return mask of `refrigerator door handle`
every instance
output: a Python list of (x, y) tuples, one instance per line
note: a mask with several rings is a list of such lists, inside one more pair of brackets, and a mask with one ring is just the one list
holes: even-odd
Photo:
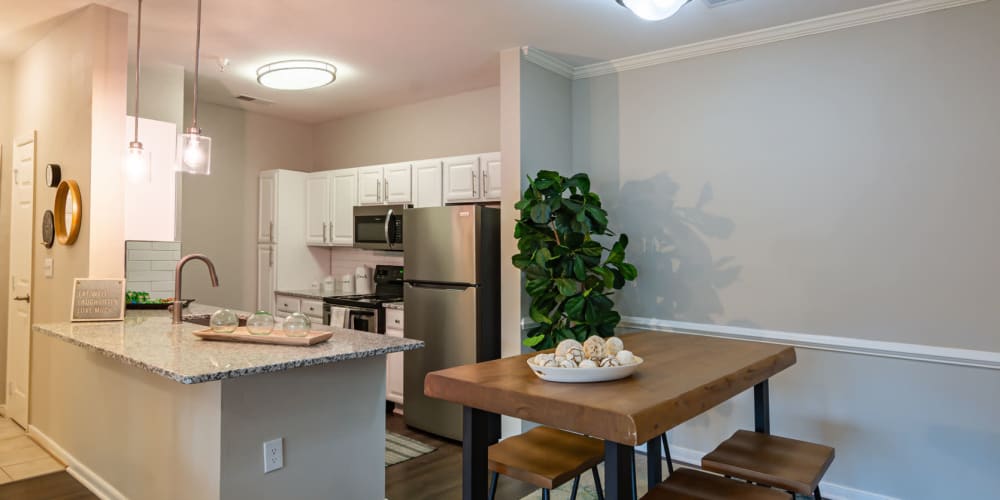
[(461, 291), (470, 288), (478, 288), (479, 285), (470, 283), (446, 283), (424, 282), (418, 282), (404, 281), (405, 284), (415, 288), (435, 289), (442, 290), (452, 290)]

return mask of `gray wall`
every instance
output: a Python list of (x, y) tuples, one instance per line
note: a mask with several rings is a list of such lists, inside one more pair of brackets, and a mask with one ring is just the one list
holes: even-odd
[[(573, 162), (578, 170), (590, 172), (611, 210), (612, 227), (631, 236), (628, 258), (638, 266), (641, 278), (618, 298), (623, 315), (990, 351), (1000, 350), (993, 314), (999, 302), (996, 217), (1000, 210), (1000, 95), (995, 90), (1000, 77), (1000, 1), (979, 4), (578, 81), (573, 84)], [(999, 488), (1000, 434), (996, 426), (1000, 380), (995, 371), (799, 349), (799, 363), (775, 380), (771, 393), (775, 432), (836, 445), (838, 457), (827, 477), (832, 483), (903, 498), (948, 498), (960, 492), (982, 497)], [(673, 445), (706, 452), (735, 429), (753, 424), (747, 395), (673, 431)]]

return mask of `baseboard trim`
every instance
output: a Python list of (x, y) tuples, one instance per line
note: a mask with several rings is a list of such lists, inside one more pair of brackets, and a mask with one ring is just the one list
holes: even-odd
[(0, 417), (7, 417), (6, 407), (5, 404), (0, 404)]
[(95, 495), (103, 500), (128, 500), (127, 497), (93, 471), (78, 460), (35, 426), (29, 425), (28, 434), (44, 448), (67, 466), (67, 472)]
[(643, 317), (623, 317), (620, 326), (661, 331), (669, 331), (733, 339), (785, 344), (803, 348), (924, 362), (996, 370), (1000, 369), (1000, 352), (986, 351), (894, 342), (789, 332), (722, 325), (694, 323)]

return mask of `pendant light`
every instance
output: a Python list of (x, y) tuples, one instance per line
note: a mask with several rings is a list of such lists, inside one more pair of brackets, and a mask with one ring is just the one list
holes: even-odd
[(200, 42), (202, 1), (198, 0), (196, 47), (192, 107), (192, 121), (191, 126), (178, 136), (176, 156), (176, 170), (192, 174), (209, 175), (211, 163), (211, 138), (201, 134), (201, 130), (197, 125), (198, 90), (199, 76)]
[(691, 0), (616, 0), (617, 3), (629, 9), (637, 16), (645, 20), (656, 21), (662, 20), (672, 16), (682, 7)]
[(141, 47), (141, 32), (142, 0), (138, 0), (138, 6), (136, 56), (135, 85), (134, 130), (133, 140), (129, 144), (123, 164), (125, 176), (130, 183), (148, 183), (151, 179), (151, 168), (149, 154), (144, 148), (138, 137), (140, 95)]

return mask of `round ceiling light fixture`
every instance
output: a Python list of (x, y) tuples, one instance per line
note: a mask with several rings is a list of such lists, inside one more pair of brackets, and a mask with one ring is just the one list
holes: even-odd
[(629, 9), (637, 16), (643, 19), (653, 21), (659, 21), (672, 16), (682, 7), (692, 0), (616, 0), (617, 3)]
[(337, 69), (334, 65), (322, 61), (310, 60), (285, 60), (264, 65), (257, 69), (257, 80), (259, 84), (269, 88), (283, 90), (306, 90), (325, 86), (335, 81)]

